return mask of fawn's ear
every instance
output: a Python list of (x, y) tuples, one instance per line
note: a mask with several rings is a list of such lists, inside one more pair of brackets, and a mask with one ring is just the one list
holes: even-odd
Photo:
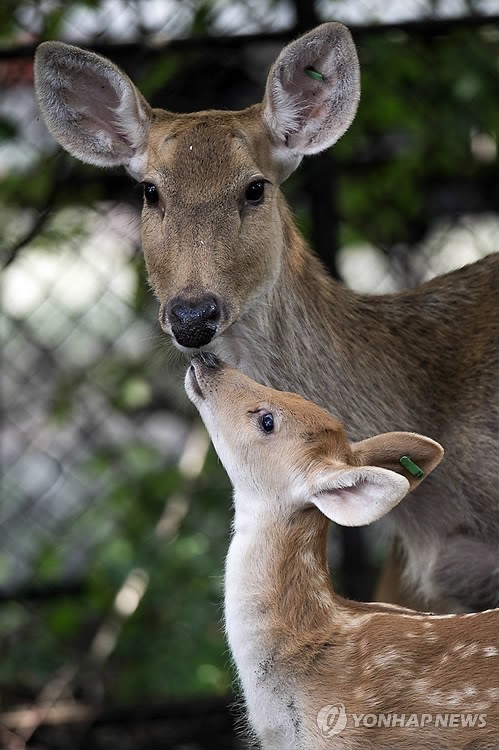
[(409, 482), (402, 476), (392, 471), (375, 467), (366, 467), (333, 469), (329, 472), (321, 472), (321, 481), (314, 488), (314, 494), (309, 498), (328, 518), (343, 526), (361, 526), (369, 524), (385, 515), (409, 492)]
[[(412, 490), (439, 464), (444, 455), (444, 449), (439, 443), (427, 437), (415, 433), (405, 432), (389, 432), (350, 445), (356, 462), (363, 466), (378, 466), (399, 474), (407, 479)], [(418, 467), (422, 471), (417, 471)]]
[(116, 66), (104, 57), (77, 47), (59, 42), (43, 42), (37, 49), (35, 57), (35, 85), (41, 111), (49, 130), (56, 140), (72, 155), (84, 162), (105, 167), (124, 165), (134, 177), (139, 178), (145, 165), (147, 136), (151, 118), (151, 108), (127, 76)]
[[(411, 433), (398, 432), (380, 435), (352, 445), (354, 460), (361, 465), (340, 468), (332, 467), (330, 471), (321, 470), (310, 500), (330, 519), (344, 526), (357, 526), (366, 525), (382, 517), (403, 499), (407, 493), (421, 482), (425, 476), (435, 468), (443, 457), (443, 449), (439, 444), (428, 438)], [(409, 470), (400, 463), (401, 458), (409, 459)]]
[(325, 23), (294, 41), (284, 48), (269, 73), (264, 100), (263, 117), (271, 132), (278, 160), (291, 161), (294, 157), (296, 167), (303, 155), (317, 153), (334, 144), (348, 128), (356, 113), (360, 92), (360, 69), (355, 46), (350, 33), (346, 27), (338, 23)]

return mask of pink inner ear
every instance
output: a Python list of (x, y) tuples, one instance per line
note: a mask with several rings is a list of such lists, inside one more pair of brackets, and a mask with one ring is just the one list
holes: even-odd
[(331, 487), (317, 493), (313, 499), (317, 507), (330, 519), (342, 525), (351, 526), (357, 526), (366, 525), (380, 518), (387, 513), (402, 499), (409, 489), (409, 483), (404, 477), (391, 471), (378, 468), (371, 467), (360, 471), (350, 470), (342, 473), (344, 482), (352, 482), (343, 488), (340, 476), (338, 483), (332, 476)]
[[(343, 501), (347, 502), (358, 496), (360, 492), (364, 497), (369, 495), (367, 483), (363, 482), (359, 482), (358, 484), (349, 487), (339, 488), (334, 491), (334, 497), (335, 501)], [(363, 485), (362, 489), (359, 488)]]
[(383, 493), (383, 488), (371, 482), (359, 479), (354, 485), (336, 488), (322, 492), (317, 495), (319, 500), (323, 495), (326, 502), (335, 503), (337, 506), (342, 503), (353, 505), (354, 502), (357, 505), (367, 503), (376, 503)]
[(119, 140), (132, 149), (133, 145), (128, 137), (121, 129), (116, 119), (116, 111), (120, 104), (120, 99), (117, 91), (110, 83), (106, 76), (93, 74), (89, 83), (88, 74), (82, 71), (77, 71), (71, 73), (71, 88), (66, 89), (65, 100), (67, 104), (71, 109), (80, 113), (84, 116), (88, 126), (95, 132), (103, 131), (110, 135), (114, 141)]
[(326, 120), (327, 114), (327, 106), (323, 100), (318, 101), (313, 100), (305, 107), (300, 111), (300, 116), (297, 122), (300, 129), (299, 132), (289, 134), (287, 145), (290, 148), (298, 148), (302, 145), (306, 145), (309, 139), (307, 128), (307, 123), (310, 122)]
[(324, 107), (324, 103), (327, 97), (327, 89), (324, 82), (314, 80), (308, 77), (302, 68), (298, 69), (294, 68), (291, 74), (287, 71), (282, 71), (280, 77), (280, 82), (285, 94), (291, 101), (293, 106), (296, 110), (297, 120), (300, 126), (308, 120), (323, 117), (327, 115), (327, 108)]
[(92, 74), (89, 82), (89, 77), (88, 72), (82, 71), (72, 71), (71, 76), (71, 87), (66, 89), (66, 94), (65, 98), (68, 105), (79, 111), (85, 111), (91, 109), (99, 119), (109, 120), (110, 113), (119, 106), (120, 100), (117, 91), (110, 83), (106, 76)]

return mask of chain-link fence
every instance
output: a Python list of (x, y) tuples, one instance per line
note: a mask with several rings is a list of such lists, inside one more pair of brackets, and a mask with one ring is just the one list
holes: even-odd
[[(146, 284), (139, 238), (140, 197), (135, 185), (122, 174), (83, 167), (61, 153), (44, 129), (33, 94), (32, 52), (40, 39), (59, 38), (98, 50), (123, 67), (154, 105), (178, 111), (245, 106), (261, 97), (267, 68), (285, 41), (315, 23), (333, 18), (351, 23), (363, 68), (363, 99), (354, 125), (331, 153), (306, 161), (285, 187), (299, 224), (332, 272), (359, 289), (381, 292), (411, 285), (498, 249), (497, 78), (498, 25), (493, 3), (263, 2), (96, 1), (92, 2), (8, 2), (0, 11), (0, 204), (3, 274), (2, 462), (3, 472), (0, 524), (0, 748), (235, 748), (226, 697), (231, 679), (220, 623), (220, 579), (230, 520), (228, 484), (182, 391), (184, 363), (155, 324), (156, 304)], [(383, 547), (370, 537), (343, 566), (338, 536), (337, 575), (347, 593), (363, 592), (371, 585)]]

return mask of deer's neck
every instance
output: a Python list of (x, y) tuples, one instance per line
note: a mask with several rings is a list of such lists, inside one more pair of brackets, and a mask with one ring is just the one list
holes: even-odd
[[(347, 289), (329, 277), (318, 259), (309, 251), (287, 212), (283, 206), (282, 218), (283, 244), (280, 276), (271, 291), (251, 306), (224, 336), (214, 342), (217, 354), (259, 382), (303, 395), (331, 411), (346, 423), (350, 436), (355, 439), (383, 429), (407, 429), (411, 422), (406, 418), (410, 408), (404, 409), (404, 397), (395, 413), (400, 416), (400, 426), (389, 420), (386, 409), (377, 409), (372, 397), (373, 391), (377, 393), (377, 404), (385, 403), (383, 388), (392, 403), (394, 387), (399, 389), (404, 376), (397, 364), (386, 368), (385, 377), (375, 381), (379, 371), (379, 352), (371, 339), (387, 334), (382, 307), (375, 298), (370, 305), (367, 298)], [(394, 357), (398, 349), (392, 345)], [(384, 356), (389, 356), (384, 345)]]
[(435, 286), (384, 296), (359, 294), (334, 281), (306, 245), (293, 223), (287, 208), (282, 205), (282, 251), (280, 276), (270, 291), (252, 304), (225, 334), (213, 342), (216, 354), (259, 382), (283, 390), (299, 393), (333, 413), (344, 423), (351, 439), (358, 440), (378, 432), (398, 430), (428, 431), (438, 438), (442, 406), (449, 397), (455, 370), (455, 357), (449, 355), (450, 350), (459, 351), (458, 328), (449, 324), (449, 317), (455, 314), (454, 308), (445, 304), (445, 282), (442, 289)]
[[(255, 664), (264, 677), (265, 665), (270, 658), (275, 663), (279, 657), (286, 661), (285, 655), (297, 643), (303, 644), (306, 637), (317, 638), (321, 633), (330, 631), (336, 598), (331, 586), (326, 556), (328, 522), (316, 508), (301, 510), (292, 515), (275, 504), (267, 511), (261, 510), (256, 503), (245, 497), (240, 503), (236, 492), (236, 512), (233, 535), (226, 563), (225, 600), (226, 626), (230, 644), (244, 683), (246, 669), (250, 676), (255, 674)], [(247, 510), (240, 509), (243, 503)]]
[(236, 513), (233, 536), (226, 562), (225, 595), (225, 617), (228, 640), (236, 663), (246, 702), (251, 723), (261, 740), (277, 750), (302, 747), (299, 736), (300, 730), (297, 706), (301, 705), (304, 680), (298, 678), (298, 670), (314, 670), (314, 663), (330, 640), (336, 608), (335, 598), (328, 575), (326, 558), (327, 522), (315, 508), (290, 516), (273, 503), (273, 509), (264, 513), (252, 499), (239, 497), (236, 490)]

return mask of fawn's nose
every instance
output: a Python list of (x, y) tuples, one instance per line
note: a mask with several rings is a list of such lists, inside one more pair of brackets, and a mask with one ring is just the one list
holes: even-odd
[(209, 343), (215, 334), (220, 321), (222, 307), (220, 299), (214, 295), (207, 295), (200, 298), (191, 298), (179, 296), (171, 300), (165, 311), (172, 333), (177, 343), (188, 348), (199, 348)]

